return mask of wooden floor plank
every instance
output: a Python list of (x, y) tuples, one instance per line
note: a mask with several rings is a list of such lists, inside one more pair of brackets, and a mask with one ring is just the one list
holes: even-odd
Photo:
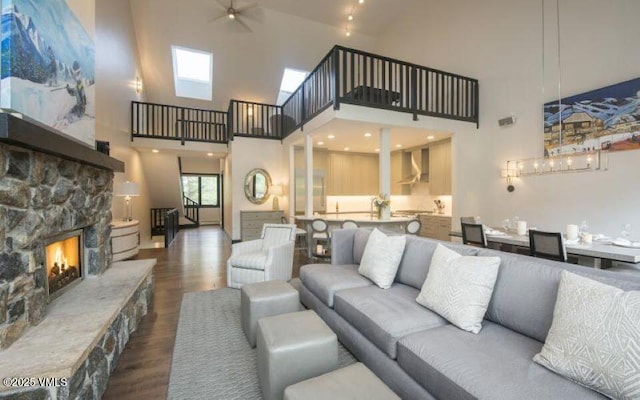
[[(156, 258), (158, 262), (154, 270), (156, 290), (153, 305), (132, 335), (121, 356), (117, 367), (111, 377), (103, 399), (165, 399), (167, 395), (171, 362), (182, 297), (184, 293), (198, 291), (210, 290), (226, 286), (226, 261), (231, 253), (231, 242), (227, 235), (218, 227), (202, 227), (181, 231), (169, 249), (155, 249), (141, 250), (138, 258)], [(299, 267), (308, 261), (302, 252), (296, 252), (293, 275), (298, 276)]]

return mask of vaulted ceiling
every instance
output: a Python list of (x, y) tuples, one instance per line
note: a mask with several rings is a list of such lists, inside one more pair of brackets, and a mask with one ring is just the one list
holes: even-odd
[[(310, 71), (335, 44), (369, 51), (374, 50), (376, 41), (395, 20), (412, 9), (419, 0), (365, 0), (365, 5), (357, 5), (358, 0), (257, 0), (259, 6), (248, 11), (242, 20), (252, 31), (227, 18), (214, 19), (225, 12), (220, 3), (227, 4), (230, 0), (130, 0), (142, 66), (145, 92), (148, 101), (170, 104), (226, 110), (230, 98), (275, 103), (284, 67), (290, 67)], [(172, 44), (213, 53), (214, 62), (213, 83), (213, 102), (208, 102), (175, 97), (171, 53)], [(345, 36), (346, 17), (352, 9), (354, 14), (350, 37)], [(234, 0), (234, 8), (241, 8), (255, 2), (252, 0)]]

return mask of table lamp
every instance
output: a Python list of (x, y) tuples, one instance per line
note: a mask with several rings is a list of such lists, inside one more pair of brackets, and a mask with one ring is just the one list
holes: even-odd
[(115, 195), (118, 196), (124, 197), (125, 207), (125, 214), (124, 221), (132, 221), (132, 197), (140, 195), (139, 188), (138, 184), (128, 181), (116, 184)]
[(275, 211), (279, 210), (279, 201), (278, 196), (282, 196), (283, 194), (283, 186), (281, 185), (272, 185), (269, 190), (269, 192), (273, 198), (273, 205), (272, 209)]

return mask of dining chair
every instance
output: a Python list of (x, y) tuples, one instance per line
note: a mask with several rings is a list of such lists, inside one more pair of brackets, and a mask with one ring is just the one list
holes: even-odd
[(482, 224), (469, 223), (461, 222), (463, 244), (468, 244), (485, 248), (487, 247), (487, 241), (483, 226)]
[(567, 257), (566, 248), (563, 239), (562, 234), (558, 232), (546, 232), (537, 230), (533, 230), (529, 229), (530, 255), (534, 257), (543, 258), (558, 261), (567, 262)]
[(411, 219), (407, 224), (405, 228), (405, 231), (407, 234), (416, 235), (420, 232), (421, 228), (421, 221), (418, 219)]
[(476, 224), (479, 222), (477, 217), (473, 216), (474, 217), (460, 217), (460, 219), (461, 223), (472, 224)]
[(341, 225), (342, 229), (357, 229), (359, 226), (356, 221), (350, 220), (344, 220)]

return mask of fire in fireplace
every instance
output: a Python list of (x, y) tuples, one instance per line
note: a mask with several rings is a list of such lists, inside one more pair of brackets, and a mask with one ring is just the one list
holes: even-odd
[(80, 230), (59, 235), (51, 239), (46, 247), (46, 262), (49, 299), (50, 301), (59, 296), (73, 284), (78, 283), (82, 277), (82, 231)]

